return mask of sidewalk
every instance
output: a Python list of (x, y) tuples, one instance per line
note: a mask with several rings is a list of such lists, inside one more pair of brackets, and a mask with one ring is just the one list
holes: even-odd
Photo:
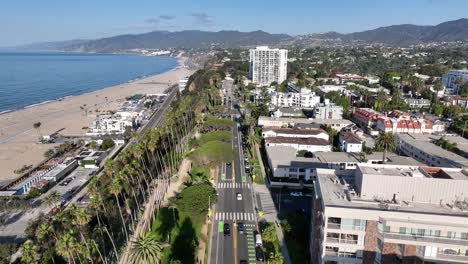
[[(287, 264), (291, 264), (291, 262), (285, 241), (281, 226), (278, 226), (280, 222), (278, 218), (278, 214), (272, 196), (268, 187), (269, 180), (265, 179), (265, 185), (262, 185), (253, 183), (252, 185), (254, 190), (255, 198), (255, 203), (259, 211), (262, 211), (264, 214), (263, 218), (268, 222), (274, 223), (275, 228), (279, 242), (284, 263)], [(262, 174), (262, 177), (266, 177), (265, 169), (262, 162), (260, 152), (258, 145), (256, 145), (256, 150), (260, 165)]]

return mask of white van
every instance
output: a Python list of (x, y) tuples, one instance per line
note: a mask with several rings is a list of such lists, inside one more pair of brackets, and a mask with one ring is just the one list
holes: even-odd
[(262, 246), (262, 241), (261, 236), (259, 233), (255, 235), (255, 242), (256, 246)]

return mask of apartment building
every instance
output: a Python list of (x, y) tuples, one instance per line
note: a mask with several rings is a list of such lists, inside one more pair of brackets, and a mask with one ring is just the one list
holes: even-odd
[(273, 91), (270, 93), (271, 101), (271, 105), (278, 107), (291, 107), (308, 108), (312, 108), (316, 105), (320, 103), (320, 96), (318, 96), (309, 89), (307, 88), (303, 88), (298, 92), (289, 92), (285, 93), (281, 92)]
[(419, 99), (403, 97), (402, 100), (407, 104), (408, 104), (411, 109), (429, 108), (431, 103), (432, 102), (428, 99), (419, 98), (421, 99)]
[[(336, 152), (313, 152), (311, 157), (307, 157), (299, 156), (297, 148), (291, 146), (273, 145), (269, 146), (265, 146), (268, 163), (274, 177), (304, 180), (315, 180), (317, 173), (317, 169), (331, 169), (339, 171), (343, 174), (352, 174), (359, 163), (364, 162), (358, 153)], [(409, 157), (399, 156), (395, 154), (389, 153), (386, 159), (386, 164), (393, 164), (417, 166), (422, 164)], [(382, 162), (382, 152), (378, 152), (367, 155), (365, 163), (372, 164), (377, 164)]]
[(457, 83), (458, 78), (459, 79), (463, 79), (466, 83), (468, 80), (468, 70), (450, 70), (448, 73), (442, 76), (442, 81), (446, 89), (445, 88), (445, 93), (450, 95), (453, 94), (458, 94), (459, 89), (459, 85)]
[(311, 242), (310, 247), (311, 263), (327, 264), (344, 263), (383, 264), (406, 263), (468, 263), (468, 206), (466, 189), (468, 189), (468, 172), (462, 169), (412, 166), (371, 164), (358, 164), (353, 174), (327, 169), (316, 169), (315, 194), (311, 224)]
[(258, 126), (266, 128), (273, 128), (290, 127), (294, 126), (298, 124), (317, 124), (321, 126), (329, 126), (333, 128), (338, 131), (339, 131), (348, 126), (354, 125), (353, 123), (346, 119), (325, 119), (313, 118), (309, 119), (303, 118), (283, 118), (285, 117), (278, 118), (272, 117), (260, 116), (258, 120)]
[(287, 63), (288, 51), (284, 49), (271, 49), (266, 46), (260, 46), (255, 49), (250, 49), (250, 65), (249, 74), (252, 81), (258, 85), (269, 85), (273, 82), (280, 83), (287, 79)]
[(323, 139), (328, 141), (329, 140), (329, 136), (327, 132), (322, 129), (306, 129), (286, 128), (265, 128), (262, 132), (262, 137), (266, 139), (266, 138), (273, 137), (279, 137), (302, 138), (314, 138)]
[(395, 110), (387, 114), (383, 114), (372, 109), (365, 108), (361, 108), (353, 113), (353, 121), (364, 129), (374, 129), (381, 132), (388, 132), (396, 134), (400, 133), (421, 134), (431, 134), (433, 131), (432, 123), (428, 120), (420, 117), (414, 116), (408, 113)]
[(282, 146), (293, 147), (297, 151), (305, 150), (311, 152), (331, 152), (332, 148), (329, 141), (321, 138), (317, 138), (311, 137), (307, 138), (291, 137), (269, 137), (265, 139), (265, 146)]
[(468, 108), (468, 97), (456, 96), (448, 96), (450, 97), (445, 97), (443, 103), (446, 106), (459, 106), (464, 108)]
[(441, 136), (431, 135), (409, 134), (399, 134), (396, 138), (398, 149), (400, 153), (408, 156), (430, 166), (442, 167), (459, 168), (468, 167), (468, 159), (440, 147), (432, 142)]

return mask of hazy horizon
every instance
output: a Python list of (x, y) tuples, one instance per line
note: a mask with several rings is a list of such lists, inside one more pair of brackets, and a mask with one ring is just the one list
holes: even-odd
[(3, 3), (0, 12), (0, 23), (9, 26), (0, 28), (0, 47), (11, 47), (36, 43), (63, 41), (77, 39), (95, 39), (125, 34), (137, 34), (159, 30), (172, 31), (195, 30), (211, 31), (234, 30), (246, 32), (260, 30), (271, 33), (282, 33), (292, 35), (329, 32), (349, 33), (373, 29), (378, 27), (403, 24), (432, 25), (465, 17), (468, 9), (468, 1), (454, 0), (449, 2), (440, 0), (418, 0), (410, 1), (398, 0), (389, 2), (365, 0), (351, 2), (342, 0), (322, 1), (312, 1), (301, 0), (290, 3), (276, 1), (250, 1), (242, 0), (226, 3), (209, 0), (187, 3), (180, 0), (158, 3), (148, 0), (139, 1), (138, 4), (121, 1), (113, 1), (112, 4), (87, 0), (76, 2), (66, 2), (49, 0), (39, 2), (31, 1), (27, 4), (14, 2)]

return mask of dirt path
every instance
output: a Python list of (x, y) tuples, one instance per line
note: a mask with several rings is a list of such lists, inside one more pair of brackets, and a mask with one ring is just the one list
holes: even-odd
[(178, 176), (176, 181), (170, 183), (169, 187), (166, 192), (164, 198), (162, 205), (165, 206), (169, 200), (169, 199), (173, 197), (178, 193), (180, 192), (180, 190), (187, 179), (188, 177), (188, 172), (190, 171), (191, 167), (191, 160), (187, 159), (184, 159), (181, 164), (178, 171)]

